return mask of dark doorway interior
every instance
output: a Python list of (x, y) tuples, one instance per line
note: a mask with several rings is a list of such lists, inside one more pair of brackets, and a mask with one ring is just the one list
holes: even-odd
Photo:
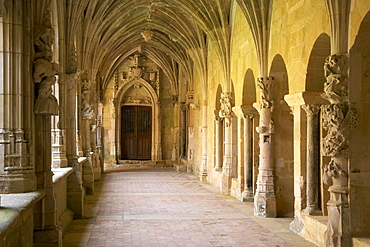
[(122, 149), (121, 152), (121, 159), (126, 160), (147, 160), (151, 159), (151, 138), (152, 134), (151, 125), (151, 106), (123, 106), (121, 109), (122, 122), (121, 123), (121, 145)]

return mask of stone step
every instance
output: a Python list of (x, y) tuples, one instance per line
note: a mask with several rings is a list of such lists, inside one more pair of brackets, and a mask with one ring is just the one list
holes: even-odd
[(183, 164), (179, 163), (175, 163), (174, 166), (176, 170), (182, 172), (186, 172), (187, 170), (187, 166)]
[(370, 246), (370, 237), (355, 237), (357, 238), (353, 238), (353, 247), (366, 247)]

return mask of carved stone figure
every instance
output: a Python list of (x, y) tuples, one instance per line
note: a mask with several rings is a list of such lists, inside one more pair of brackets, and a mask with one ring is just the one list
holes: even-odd
[(347, 56), (338, 54), (336, 54), (327, 57), (325, 61), (324, 68), (324, 74), (326, 78), (326, 82), (324, 84), (324, 94), (322, 94), (322, 97), (330, 101), (332, 104), (344, 102), (348, 100), (348, 83), (347, 79), (345, 75), (346, 74), (347, 60)]
[(94, 112), (93, 108), (90, 103), (90, 93), (88, 81), (84, 81), (81, 90), (81, 111), (82, 119), (93, 119), (94, 117)]
[(36, 99), (35, 108), (35, 113), (38, 114), (47, 114), (58, 115), (58, 102), (56, 98), (52, 93), (52, 85), (54, 85), (56, 81), (56, 77), (54, 76), (48, 76), (50, 77), (46, 77), (41, 81), (40, 85), (38, 98)]
[(220, 115), (220, 117), (231, 117), (232, 109), (231, 103), (232, 101), (232, 93), (230, 92), (226, 92), (221, 94), (221, 100), (220, 98), (221, 108), (219, 113)]
[(268, 80), (264, 80), (264, 78), (258, 78), (257, 83), (258, 88), (259, 86), (260, 92), (260, 107), (263, 108), (273, 108), (274, 101), (273, 98), (273, 91), (274, 85), (272, 81)]

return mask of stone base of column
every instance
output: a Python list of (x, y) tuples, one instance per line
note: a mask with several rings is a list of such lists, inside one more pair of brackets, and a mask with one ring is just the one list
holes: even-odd
[(230, 194), (231, 182), (231, 177), (226, 175), (222, 174), (221, 181), (222, 179), (221, 184), (221, 189), (220, 193), (224, 195), (228, 195)]
[[(32, 173), (25, 173), (22, 171), (23, 174), (19, 174), (19, 171), (15, 171), (15, 168), (14, 170), (11, 174), (3, 175), (0, 178), (0, 184), (2, 184), (2, 188), (1, 186), (0, 191), (1, 194), (16, 193), (21, 193), (30, 192), (35, 190), (36, 180), (35, 174), (33, 170), (32, 169)], [(20, 170), (22, 169), (17, 168)]]
[(325, 238), (326, 246), (352, 246), (352, 239), (350, 233), (349, 206), (347, 200), (347, 195), (344, 193), (339, 193), (331, 191), (329, 187), (329, 190), (331, 194), (331, 198), (327, 204), (328, 214), (328, 219), (327, 230), (325, 233)]
[(246, 202), (253, 202), (254, 200), (254, 196), (253, 191), (248, 190), (244, 190), (242, 193), (241, 201)]
[(71, 156), (73, 157), (69, 157), (69, 166), (74, 168), (74, 172), (70, 175), (68, 176), (67, 183), (67, 203), (68, 207), (74, 214), (74, 218), (82, 218), (84, 214), (84, 205), (85, 191), (82, 185), (82, 180), (81, 176), (80, 167), (76, 156)]
[(313, 206), (307, 206), (306, 208), (302, 210), (302, 213), (306, 215), (322, 215), (322, 213), (317, 207)]
[(276, 205), (276, 199), (274, 194), (272, 193), (259, 192), (257, 191), (255, 196), (254, 199), (254, 215), (257, 216), (262, 216), (268, 218), (275, 218), (277, 214)]
[(40, 246), (56, 247), (62, 245), (62, 231), (58, 229), (52, 229), (54, 230), (36, 231), (34, 233), (34, 241), (33, 246), (37, 247)]

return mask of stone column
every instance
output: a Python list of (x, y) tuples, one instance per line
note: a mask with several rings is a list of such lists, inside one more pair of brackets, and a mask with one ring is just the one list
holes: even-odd
[(88, 162), (84, 162), (82, 166), (82, 171), (83, 169), (82, 175), (83, 185), (87, 194), (94, 194), (94, 175), (91, 157), (91, 143), (90, 139), (91, 131), (91, 122), (94, 117), (94, 111), (92, 106), (90, 102), (90, 82), (86, 79), (82, 81), (81, 88), (81, 94), (80, 119), (80, 129), (79, 131), (83, 155), (83, 157), (87, 158)]
[(260, 89), (260, 98), (259, 107), (260, 121), (259, 125), (256, 129), (259, 134), (260, 142), (259, 140), (260, 150), (259, 171), (257, 181), (257, 187), (254, 202), (254, 213), (256, 216), (271, 217), (276, 217), (276, 201), (274, 187), (274, 174), (273, 151), (273, 140), (274, 126), (272, 118), (272, 114), (274, 89), (274, 82), (273, 78), (258, 78), (258, 85)]
[(33, 88), (30, 76), (32, 65), (32, 57), (33, 53), (30, 45), (24, 46), (25, 39), (29, 41), (32, 36), (31, 25), (30, 3), (9, 0), (0, 2), (0, 8), (6, 10), (1, 13), (0, 20), (0, 32), (1, 36), (0, 49), (0, 158), (0, 193), (21, 193), (35, 190), (36, 186), (36, 179), (34, 170), (32, 138), (33, 100)]
[(202, 107), (202, 132), (202, 159), (200, 177), (200, 181), (207, 181), (208, 168), (207, 163), (208, 157), (208, 153), (207, 149), (208, 145), (208, 140), (207, 135), (208, 137), (207, 126), (207, 111), (208, 107), (207, 104), (207, 100), (204, 100)]
[(220, 117), (224, 118), (224, 151), (222, 171), (221, 194), (229, 194), (230, 192), (232, 173), (232, 134), (232, 110), (231, 106), (232, 98), (232, 92), (226, 92), (221, 94), (221, 109), (219, 113)]
[(328, 100), (330, 104), (321, 106), (322, 114), (323, 126), (327, 131), (326, 135), (322, 140), (322, 155), (331, 157), (331, 161), (327, 164), (323, 165), (323, 182), (329, 185), (330, 199), (327, 205), (328, 209), (328, 224), (325, 238), (327, 246), (351, 246), (351, 227), (348, 197), (348, 177), (349, 171), (348, 167), (349, 151), (349, 143), (348, 139), (350, 129), (355, 127), (357, 123), (357, 115), (355, 109), (351, 108), (348, 101), (348, 88), (347, 67), (348, 57), (344, 54), (337, 54), (327, 57), (324, 65), (326, 81), (322, 97)]
[(217, 109), (215, 112), (215, 165), (214, 170), (217, 171), (222, 171), (222, 166), (223, 148), (223, 118), (219, 116), (219, 112)]
[(78, 162), (78, 157), (76, 153), (76, 113), (77, 103), (76, 99), (77, 91), (76, 86), (80, 80), (80, 72), (71, 74), (63, 74), (64, 79), (66, 84), (66, 96), (68, 100), (66, 102), (66, 144), (66, 153), (68, 161), (68, 166), (74, 168), (74, 173), (69, 176), (67, 182), (67, 194), (68, 208), (72, 210), (75, 218), (83, 218), (83, 200), (85, 192), (82, 186), (82, 176), (81, 174), (82, 170)]
[(252, 106), (244, 105), (232, 107), (233, 111), (238, 118), (238, 168), (238, 182), (241, 186), (240, 197), (238, 198), (242, 201), (253, 201), (253, 188), (252, 186), (253, 158), (252, 141), (253, 143), (252, 134), (252, 129), (251, 129), (253, 117), (253, 113), (258, 113)]
[(63, 77), (59, 77), (58, 81), (56, 85), (57, 91), (56, 89), (55, 95), (58, 100), (59, 104), (59, 116), (54, 116), (52, 120), (53, 124), (52, 130), (52, 168), (62, 168), (68, 166), (68, 159), (66, 158), (65, 143), (65, 133), (63, 121), (65, 116), (64, 112), (65, 108), (64, 91), (64, 86), (65, 88)]
[(58, 72), (58, 66), (52, 63), (52, 56), (51, 52), (54, 39), (54, 32), (48, 17), (49, 14), (46, 10), (43, 24), (35, 25), (34, 32), (34, 40), (35, 56), (33, 71), (33, 77), (37, 91), (36, 95), (36, 99), (34, 107), (35, 119), (35, 158), (37, 182), (37, 188), (45, 190), (45, 197), (34, 206), (34, 229), (35, 227), (34, 240), (35, 243), (50, 243), (55, 244), (61, 242), (61, 232), (58, 227), (57, 211), (55, 191), (53, 180), (53, 173), (51, 170), (52, 162), (51, 139), (51, 115), (58, 115), (59, 108), (57, 99), (52, 93), (52, 87), (56, 81), (56, 75)]
[(244, 141), (244, 190), (242, 193), (242, 201), (245, 202), (251, 202), (254, 200), (253, 185), (253, 137), (252, 130), (254, 114), (247, 114), (245, 115), (244, 116), (244, 133), (243, 137)]
[(307, 117), (307, 137), (306, 176), (306, 208), (302, 211), (306, 214), (311, 215), (319, 210), (318, 205), (318, 181), (319, 175), (318, 171), (319, 165), (319, 146), (318, 148), (319, 140), (319, 136), (318, 113), (321, 105), (305, 105), (301, 107), (306, 111)]

